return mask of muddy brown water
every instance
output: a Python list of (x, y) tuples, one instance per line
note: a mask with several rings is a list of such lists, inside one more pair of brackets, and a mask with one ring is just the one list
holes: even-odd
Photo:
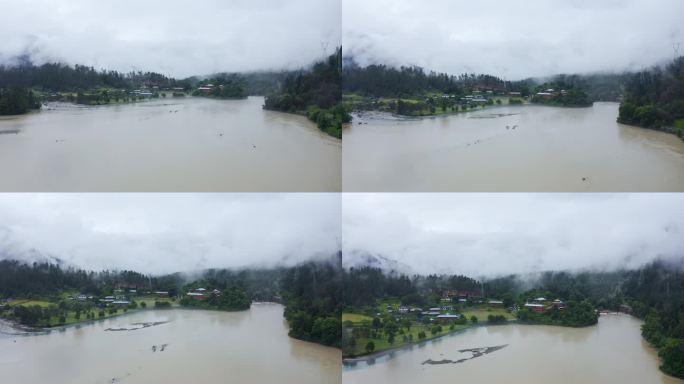
[(88, 107), (62, 103), (54, 104), (45, 109), (21, 116), (0, 117), (0, 156), (0, 191), (311, 191), (339, 191), (341, 187), (341, 141), (325, 134), (303, 116), (263, 110), (264, 97), (253, 97), (243, 100), (218, 100), (189, 98), (169, 98), (133, 104)]
[(671, 134), (618, 124), (616, 120), (619, 105), (615, 103), (595, 103), (591, 108), (563, 108), (531, 105), (490, 107), (479, 111), (446, 116), (412, 119), (399, 119), (386, 114), (370, 113), (355, 116), (352, 123), (344, 128), (343, 167), (343, 190), (348, 191), (390, 192), (413, 191), (443, 192), (454, 191), (509, 191), (532, 192), (555, 191), (577, 192), (590, 191), (684, 191), (684, 141)]
[[(149, 310), (76, 327), (71, 327), (44, 335), (0, 335), (0, 382), (17, 384), (50, 383), (225, 383), (271, 383), (340, 384), (341, 368), (341, 354), (339, 350), (289, 338), (283, 316), (283, 306), (276, 304), (253, 304), (250, 310), (237, 312), (190, 310)], [(105, 329), (137, 328), (134, 323), (163, 322), (167, 323), (131, 331), (112, 332)]]
[[(396, 351), (393, 355), (377, 358), (374, 363), (360, 362), (354, 366), (343, 368), (343, 384), (378, 383), (421, 383), (426, 384), (459, 382), (476, 384), (483, 383), (535, 384), (550, 383), (562, 384), (581, 383), (641, 383), (682, 384), (684, 381), (664, 375), (658, 368), (660, 363), (656, 353), (640, 335), (640, 321), (627, 315), (601, 315), (597, 326), (582, 328), (574, 328), (512, 324), (508, 325), (477, 327), (405, 350)], [(468, 349), (507, 345), (490, 353), (456, 364), (422, 364), (427, 361), (456, 360), (471, 354), (458, 352)]]

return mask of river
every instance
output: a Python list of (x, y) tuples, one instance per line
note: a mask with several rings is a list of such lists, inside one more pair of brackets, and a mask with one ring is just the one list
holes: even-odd
[(139, 103), (88, 107), (64, 103), (51, 104), (48, 108), (25, 115), (0, 118), (0, 162), (2, 169), (0, 176), (0, 191), (256, 191), (339, 191), (341, 187), (341, 141), (325, 134), (303, 116), (263, 110), (264, 97), (252, 97), (242, 100), (218, 100), (202, 98), (169, 98)]
[[(253, 304), (249, 311), (231, 312), (174, 309), (143, 311), (76, 327), (54, 330), (46, 335), (30, 335), (24, 336), (0, 335), (0, 370), (3, 382), (16, 384), (51, 383), (168, 383), (293, 383), (340, 383), (341, 357), (339, 350), (293, 339), (287, 336), (288, 329), (283, 318), (283, 306), (276, 304)], [(158, 325), (131, 331), (106, 331), (106, 329), (139, 328), (142, 322), (167, 322)]]
[[(362, 383), (421, 383), (425, 384), (458, 382), (471, 383), (545, 384), (598, 383), (639, 383), (682, 384), (684, 381), (664, 375), (658, 369), (659, 361), (656, 353), (640, 335), (640, 321), (627, 315), (608, 314), (600, 317), (598, 325), (584, 328), (574, 328), (513, 324), (497, 326), (480, 326), (405, 350), (396, 351), (393, 357), (380, 357), (372, 364), (362, 362), (344, 369), (343, 384)], [(501, 349), (461, 363), (436, 365), (422, 364), (427, 360), (456, 360), (473, 355), (458, 350), (508, 345)]]
[(619, 105), (615, 103), (595, 103), (591, 108), (564, 108), (534, 105), (489, 107), (478, 111), (438, 117), (403, 119), (380, 113), (357, 114), (349, 125), (344, 128), (343, 167), (343, 191), (395, 192), (408, 191), (446, 192), (451, 191), (497, 191), (526, 192), (561, 191), (567, 192), (606, 191), (684, 191), (684, 141), (671, 134), (616, 123)]

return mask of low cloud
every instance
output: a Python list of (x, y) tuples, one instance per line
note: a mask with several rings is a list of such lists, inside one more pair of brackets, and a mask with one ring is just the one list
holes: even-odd
[(246, 71), (268, 69), (295, 68), (308, 65), (325, 54), (324, 47), (328, 43), (327, 54), (340, 44), (340, 0), (199, 0), (191, 2), (179, 0), (151, 0), (145, 1), (123, 0), (110, 2), (83, 0), (0, 0), (0, 63), (7, 63), (21, 55), (28, 55), (38, 63), (59, 61), (71, 64), (80, 64), (126, 72), (133, 70), (154, 71), (177, 77), (206, 74), (223, 71)]
[(384, 256), (419, 273), (456, 273), (479, 277), (488, 277), (513, 273), (531, 273), (549, 270), (560, 270), (636, 268), (657, 258), (678, 258), (684, 256), (684, 196), (677, 194), (389, 194), (348, 194), (343, 197), (343, 249), (345, 266), (349, 267), (360, 259), (356, 255), (370, 254)]
[(490, 0), (474, 1), (433, 0), (426, 2), (403, 0), (344, 0), (343, 5), (343, 42), (346, 55), (355, 57), (360, 64), (383, 63), (393, 65), (417, 65), (428, 69), (456, 74), (465, 73), (488, 73), (512, 80), (563, 73), (634, 70), (673, 58), (673, 44), (681, 43), (684, 47), (684, 29), (682, 22), (684, 2), (677, 0), (642, 1), (638, 0), (545, 0), (503, 1)]
[(291, 265), (308, 259), (328, 257), (340, 249), (340, 195), (330, 194), (251, 194), (3, 194), (0, 198), (0, 257), (31, 261), (58, 258), (68, 265), (89, 269), (128, 269), (157, 274), (210, 268)]

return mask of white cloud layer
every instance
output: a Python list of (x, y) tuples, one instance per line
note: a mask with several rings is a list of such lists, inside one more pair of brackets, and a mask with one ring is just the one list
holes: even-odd
[(0, 0), (0, 64), (23, 54), (28, 54), (39, 63), (57, 61), (123, 71), (138, 70), (159, 72), (177, 77), (207, 74), (222, 71), (243, 71), (267, 69), (296, 68), (307, 65), (324, 55), (321, 42), (329, 42), (328, 53), (340, 44), (341, 0), (148, 0), (144, 1), (128, 0), (106, 1), (76, 0)]
[(551, 75), (561, 73), (578, 73), (639, 69), (673, 57), (673, 43), (682, 43), (680, 54), (684, 54), (684, 2), (677, 0), (526, 0), (509, 1), (489, 0), (432, 0), (424, 1), (402, 0), (344, 0), (342, 4), (343, 26), (343, 43), (346, 55), (354, 56), (360, 64), (383, 63), (394, 65), (417, 65), (427, 69), (457, 74), (465, 72), (488, 73), (513, 80), (527, 77)]
[(49, 256), (59, 258), (74, 266), (90, 269), (129, 269), (156, 274), (180, 271), (193, 271), (205, 268), (286, 265), (313, 258), (327, 257), (340, 250), (340, 196), (336, 194), (165, 194), (0, 194), (0, 257), (31, 261)]
[(679, 258), (684, 256), (684, 194), (380, 194), (344, 194), (343, 199), (343, 259), (347, 268), (358, 258), (347, 256), (366, 253), (391, 258), (419, 273), (459, 273), (477, 277), (556, 270), (635, 268), (658, 257)]

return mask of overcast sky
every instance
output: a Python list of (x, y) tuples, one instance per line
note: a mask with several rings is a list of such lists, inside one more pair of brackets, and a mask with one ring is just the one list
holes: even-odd
[(489, 0), (372, 0), (344, 0), (342, 5), (343, 23), (343, 43), (346, 55), (354, 56), (360, 64), (381, 63), (396, 65), (417, 65), (428, 69), (457, 74), (465, 72), (487, 73), (513, 80), (529, 77), (568, 73), (638, 69), (673, 57), (673, 43), (682, 43), (680, 54), (684, 54), (684, 0), (517, 0), (511, 1)]
[(37, 62), (56, 61), (126, 71), (134, 69), (155, 71), (178, 77), (208, 74), (220, 71), (243, 71), (265, 69), (296, 68), (307, 65), (323, 56), (322, 42), (328, 42), (327, 53), (332, 53), (341, 40), (340, 33), (341, 0), (130, 0), (103, 1), (81, 0), (0, 0), (0, 62), (6, 62), (19, 55), (30, 54)]
[(75, 195), (53, 194), (0, 194), (0, 257), (31, 261), (46, 255), (63, 259), (71, 265), (89, 269), (129, 269), (156, 274), (216, 267), (271, 266), (281, 263), (287, 265), (312, 258), (327, 257), (340, 250), (340, 196), (335, 194), (207, 194), (191, 195), (163, 194), (91, 194)]
[(657, 257), (670, 258), (684, 256), (684, 194), (548, 194), (544, 195), (526, 194), (346, 194), (343, 198), (343, 259), (347, 268), (359, 260), (355, 255), (366, 253), (392, 258), (417, 273), (460, 273), (475, 277), (554, 270), (573, 270), (585, 268), (613, 269), (619, 267), (635, 268)]

